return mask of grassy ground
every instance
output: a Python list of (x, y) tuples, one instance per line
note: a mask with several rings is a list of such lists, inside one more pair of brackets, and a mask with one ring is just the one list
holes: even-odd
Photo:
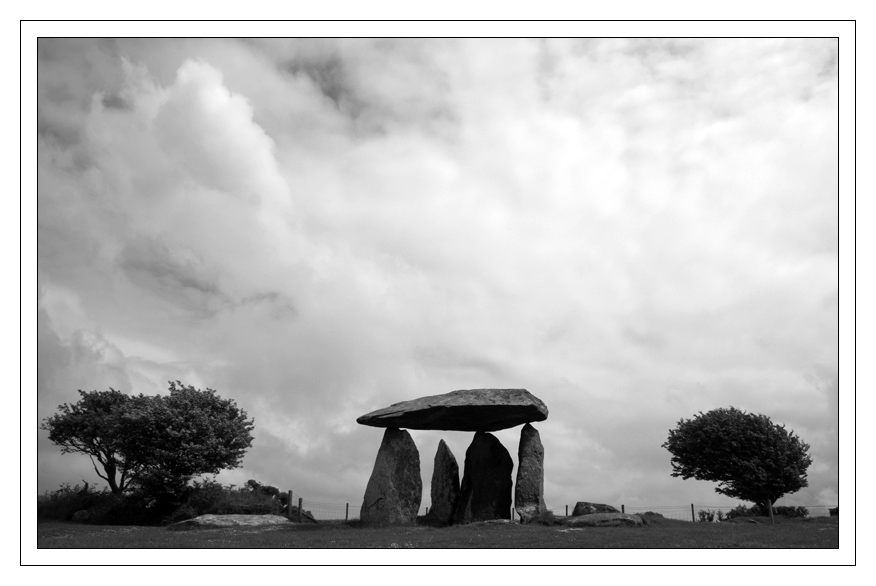
[(426, 548), (658, 548), (839, 548), (838, 516), (818, 518), (786, 520), (770, 525), (768, 519), (758, 519), (759, 523), (696, 523), (666, 520), (642, 528), (572, 528), (556, 526), (484, 523), (438, 528), (422, 526), (396, 527), (364, 527), (354, 522), (323, 522), (318, 525), (292, 524), (287, 526), (245, 527), (172, 531), (159, 527), (106, 526), (48, 522), (38, 524), (37, 548), (151, 548)]

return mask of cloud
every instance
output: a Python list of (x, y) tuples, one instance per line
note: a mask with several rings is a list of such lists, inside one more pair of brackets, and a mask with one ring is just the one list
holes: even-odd
[[(674, 423), (701, 410), (732, 405), (764, 414), (828, 445), (835, 426), (822, 382), (837, 378), (836, 43), (830, 40), (394, 40), (176, 40), (58, 41), (40, 40), (38, 241), (41, 280), (39, 414), (44, 418), (58, 402), (74, 401), (76, 385), (156, 394), (173, 378), (232, 397), (256, 420), (256, 439), (242, 470), (225, 474), (239, 484), (249, 476), (321, 500), (355, 501), (364, 489), (382, 432), (354, 424), (356, 416), (398, 401), (462, 388), (525, 387), (548, 403), (552, 416), (538, 427), (545, 447), (550, 506), (593, 498), (672, 504), (712, 498), (712, 486), (673, 479), (662, 443)], [(426, 487), (438, 439), (445, 437), (461, 464), (469, 440), (466, 434), (415, 431)], [(837, 493), (831, 450), (817, 448), (819, 467), (803, 500)], [(516, 429), (499, 435), (516, 459)], [(45, 488), (62, 480), (47, 474)]]

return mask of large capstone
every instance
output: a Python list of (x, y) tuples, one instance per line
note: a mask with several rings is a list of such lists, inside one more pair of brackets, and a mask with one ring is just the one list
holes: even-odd
[(510, 511), (512, 496), (512, 478), (513, 462), (509, 453), (496, 437), (489, 433), (477, 432), (471, 444), (466, 452), (463, 477), (458, 504), (454, 517), (454, 524), (460, 524), (497, 519), (510, 519)]
[(372, 474), (368, 482), (359, 518), (366, 523), (406, 524), (415, 522), (422, 498), (422, 484), (418, 451), (408, 431), (390, 428), (385, 431), (376, 459)]
[(459, 468), (456, 459), (442, 438), (439, 443), (435, 458), (431, 486), (431, 506), (428, 516), (443, 524), (451, 524), (457, 506), (460, 490)]
[(525, 523), (547, 510), (544, 500), (544, 473), (543, 469), (544, 457), (544, 451), (538, 431), (531, 425), (527, 423), (521, 431), (518, 454), (518, 468), (515, 487), (515, 508), (521, 521)]
[(549, 411), (542, 401), (524, 389), (473, 389), (455, 391), (441, 395), (429, 396), (394, 404), (359, 417), (356, 422), (365, 425), (379, 427), (396, 427), (414, 429), (489, 432), (513, 427), (525, 423), (546, 420)]

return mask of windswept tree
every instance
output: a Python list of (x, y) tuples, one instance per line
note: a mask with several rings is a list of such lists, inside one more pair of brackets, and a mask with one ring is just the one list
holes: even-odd
[[(136, 483), (153, 492), (178, 493), (192, 477), (204, 474), (216, 474), (222, 469), (239, 467), (246, 450), (252, 445), (253, 420), (231, 400), (223, 399), (210, 389), (204, 391), (170, 381), (169, 396), (130, 396), (115, 390), (86, 392), (79, 391), (81, 398), (77, 403), (61, 405), (57, 414), (44, 420), (40, 428), (48, 431), (50, 441), (61, 446), (64, 453), (83, 453), (91, 458), (99, 477), (106, 480), (112, 492), (118, 495)], [(95, 459), (103, 467), (104, 475), (98, 469)]]
[(672, 476), (718, 482), (717, 493), (755, 503), (772, 516), (773, 503), (786, 494), (794, 493), (807, 485), (807, 470), (812, 460), (807, 453), (809, 446), (782, 425), (775, 424), (765, 415), (749, 413), (730, 407), (697, 414), (691, 419), (680, 420), (663, 445), (671, 454)]
[[(109, 391), (78, 392), (81, 396), (80, 400), (73, 404), (63, 404), (59, 406), (59, 412), (43, 421), (41, 428), (49, 432), (49, 440), (62, 447), (62, 453), (81, 453), (89, 456), (98, 476), (107, 482), (112, 493), (119, 494), (125, 491), (141, 468), (138, 463), (129, 459), (122, 451), (122, 446), (126, 437), (126, 431), (121, 422), (121, 416), (130, 405), (131, 397), (110, 387)], [(99, 463), (104, 473), (98, 468)]]

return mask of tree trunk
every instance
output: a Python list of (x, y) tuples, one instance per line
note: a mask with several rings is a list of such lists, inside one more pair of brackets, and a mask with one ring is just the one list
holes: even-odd
[(110, 488), (111, 492), (115, 495), (120, 494), (121, 491), (116, 481), (116, 465), (107, 463), (103, 466), (107, 475), (106, 479)]
[(772, 500), (768, 498), (766, 501), (768, 508), (771, 524), (774, 524), (773, 504)]

